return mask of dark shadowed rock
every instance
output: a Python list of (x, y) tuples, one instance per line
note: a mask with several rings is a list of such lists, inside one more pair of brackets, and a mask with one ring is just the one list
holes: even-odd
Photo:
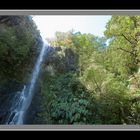
[[(6, 48), (8, 53), (9, 53), (7, 56), (3, 55), (4, 56), (0, 55), (5, 59), (0, 59), (1, 70), (0, 75), (0, 124), (3, 124), (9, 114), (9, 110), (11, 106), (13, 97), (15, 96), (18, 91), (22, 91), (24, 84), (28, 83), (35, 63), (40, 51), (43, 44), (42, 39), (38, 30), (34, 22), (31, 17), (32, 16), (12, 16), (8, 15), (10, 16), (0, 16), (0, 28), (3, 30), (0, 30), (1, 42), (2, 46), (8, 46), (7, 48), (5, 47), (4, 49)], [(13, 44), (7, 43), (8, 41), (6, 40), (7, 38), (3, 41), (5, 31), (14, 36), (14, 38), (21, 40), (29, 41), (30, 42), (31, 41), (29, 37), (33, 38), (31, 45), (29, 43), (24, 42), (17, 46), (22, 46), (21, 48), (19, 47), (19, 50), (9, 51), (12, 48)], [(20, 49), (22, 49), (22, 47), (28, 47), (28, 44), (29, 44), (30, 48), (28, 53), (24, 60), (19, 58), (23, 58), (22, 53), (25, 53), (24, 50), (20, 52)], [(16, 65), (18, 66), (12, 71), (12, 65), (13, 67)], [(19, 57), (14, 57), (18, 54), (19, 52)], [(11, 77), (7, 75), (10, 73)], [(5, 72), (3, 75), (3, 71)], [(19, 61), (16, 60), (20, 59), (19, 60)], [(12, 73), (16, 72), (15, 73), (15, 74)], [(19, 64), (17, 63), (20, 62)]]
[(59, 73), (64, 73), (70, 71), (76, 71), (77, 67), (76, 67), (78, 62), (78, 58), (79, 58), (77, 54), (70, 48), (58, 47), (53, 48), (55, 49), (51, 49), (50, 53), (47, 56), (44, 62), (45, 63), (44, 66), (46, 70), (48, 65), (50, 66), (50, 65), (54, 67), (55, 70)]

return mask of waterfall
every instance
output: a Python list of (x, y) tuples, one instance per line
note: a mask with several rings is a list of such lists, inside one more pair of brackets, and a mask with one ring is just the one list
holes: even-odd
[(29, 87), (25, 86), (24, 87), (22, 91), (18, 91), (13, 99), (11, 108), (10, 109), (10, 114), (7, 119), (6, 124), (22, 124), (24, 123), (25, 115), (30, 105), (34, 94), (34, 90), (35, 86), (39, 73), (42, 62), (44, 57), (45, 51), (46, 51), (48, 47), (45, 41), (43, 41), (43, 45), (40, 53), (38, 59), (37, 57), (37, 61), (33, 70), (30, 82), (30, 86)]

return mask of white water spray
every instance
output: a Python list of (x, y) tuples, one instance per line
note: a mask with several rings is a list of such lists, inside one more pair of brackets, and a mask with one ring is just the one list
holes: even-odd
[(45, 51), (47, 48), (48, 47), (45, 40), (43, 40), (43, 45), (40, 53), (34, 68), (30, 82), (30, 85), (28, 89), (27, 88), (25, 85), (23, 89), (21, 92), (17, 92), (16, 95), (13, 100), (13, 103), (10, 110), (11, 110), (11, 112), (6, 122), (6, 124), (22, 124), (24, 123), (25, 115), (31, 103), (34, 93), (34, 91), (33, 91), (35, 87), (36, 82), (38, 77), (41, 65), (44, 57)]

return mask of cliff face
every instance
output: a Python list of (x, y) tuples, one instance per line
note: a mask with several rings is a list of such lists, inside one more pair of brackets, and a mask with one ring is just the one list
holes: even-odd
[(31, 16), (0, 16), (0, 123), (4, 123), (6, 116), (7, 112), (9, 108), (12, 97), (16, 94), (17, 91), (21, 91), (23, 87), (23, 85), (27, 83), (28, 82), (34, 65), (38, 55), (39, 55), (40, 49), (42, 45), (42, 39), (38, 30)]
[[(49, 113), (50, 113), (50, 108), (51, 108), (49, 104), (54, 100), (52, 99), (55, 91), (52, 90), (55, 90), (61, 94), (57, 96), (58, 98), (63, 94), (65, 94), (65, 86), (68, 86), (66, 87), (68, 91), (70, 90), (69, 87), (72, 81), (74, 80), (75, 83), (73, 84), (79, 85), (78, 81), (74, 78), (73, 74), (77, 73), (79, 57), (71, 48), (61, 47), (49, 47), (49, 48), (45, 56), (43, 66), (42, 64), (41, 72), (35, 91), (34, 97), (32, 101), (31, 105), (28, 111), (26, 121), (25, 123), (28, 124), (51, 124)], [(57, 89), (58, 85), (58, 84), (62, 84), (64, 87), (64, 88)], [(61, 81), (64, 77), (66, 84), (67, 85), (63, 85), (64, 83), (61, 83)], [(54, 88), (56, 89), (52, 89), (52, 87)], [(46, 114), (46, 110), (48, 111)], [(58, 91), (61, 90), (60, 92)]]

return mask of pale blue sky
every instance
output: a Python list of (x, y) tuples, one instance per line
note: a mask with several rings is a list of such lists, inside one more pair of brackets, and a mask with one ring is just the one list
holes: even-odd
[(37, 25), (39, 30), (40, 30), (41, 34), (43, 38), (50, 38), (54, 37), (56, 31), (66, 32), (72, 29), (74, 29), (76, 31), (80, 31), (82, 33), (91, 33), (98, 36), (103, 36), (103, 33), (105, 29), (105, 26), (108, 21), (111, 17), (112, 16), (101, 16), (103, 15), (95, 16), (85, 16), (79, 15), (81, 16), (75, 15), (76, 16), (68, 15), (63, 16), (57, 15), (38, 15), (36, 16), (34, 16), (33, 19)]

